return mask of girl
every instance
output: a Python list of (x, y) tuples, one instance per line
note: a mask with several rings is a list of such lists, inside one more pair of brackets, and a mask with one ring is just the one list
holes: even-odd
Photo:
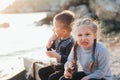
[[(74, 50), (72, 50), (65, 65), (64, 77), (63, 75), (60, 79), (61, 80), (112, 80), (112, 76), (110, 68), (109, 59), (109, 53), (105, 47), (101, 44), (97, 42), (96, 43), (97, 37), (97, 25), (92, 19), (86, 18), (81, 19), (77, 20), (73, 26), (73, 32), (75, 36), (75, 38), (77, 42), (74, 48)], [(69, 70), (70, 69), (74, 67), (72, 67), (73, 65), (73, 61), (75, 65), (76, 63), (76, 59), (79, 64), (80, 63), (83, 70), (84, 71), (79, 71), (72, 74), (71, 73)], [(76, 54), (76, 58), (75, 57)]]

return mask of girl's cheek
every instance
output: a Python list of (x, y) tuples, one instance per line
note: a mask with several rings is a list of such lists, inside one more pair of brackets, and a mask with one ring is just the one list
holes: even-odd
[(80, 40), (77, 40), (77, 44), (80, 45)]
[(77, 37), (77, 41), (80, 41), (82, 39), (79, 37)]

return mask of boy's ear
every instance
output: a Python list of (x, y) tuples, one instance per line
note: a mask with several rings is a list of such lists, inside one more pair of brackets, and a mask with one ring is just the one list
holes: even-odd
[(66, 33), (68, 31), (64, 29), (63, 32)]

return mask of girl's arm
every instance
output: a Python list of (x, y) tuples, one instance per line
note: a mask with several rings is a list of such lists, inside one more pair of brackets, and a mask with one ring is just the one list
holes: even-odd
[(107, 73), (108, 72), (110, 68), (109, 59), (109, 53), (106, 48), (101, 48), (99, 51), (99, 55), (97, 61), (98, 59), (98, 69), (93, 72), (93, 73), (88, 76), (91, 78), (104, 78)]

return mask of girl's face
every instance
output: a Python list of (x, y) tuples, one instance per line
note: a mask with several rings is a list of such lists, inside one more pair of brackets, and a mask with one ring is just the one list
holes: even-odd
[(91, 47), (95, 38), (96, 38), (96, 34), (92, 31), (91, 26), (86, 25), (82, 25), (79, 27), (78, 28), (75, 33), (76, 33), (75, 36), (76, 34), (76, 38), (78, 45), (80, 45), (82, 47), (87, 49)]

